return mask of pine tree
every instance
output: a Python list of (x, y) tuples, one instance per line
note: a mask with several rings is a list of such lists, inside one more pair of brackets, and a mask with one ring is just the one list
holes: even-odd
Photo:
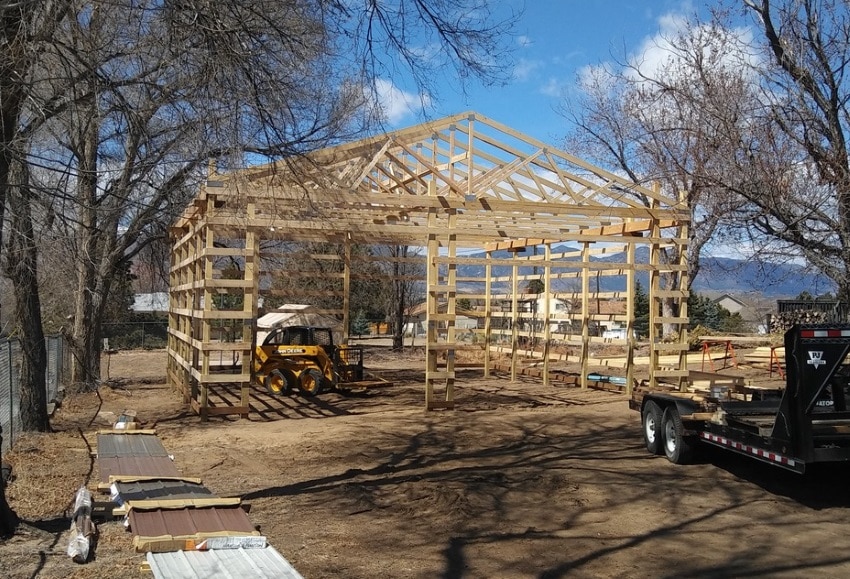
[(638, 337), (644, 337), (649, 335), (649, 300), (647, 295), (639, 281), (636, 281), (635, 287), (634, 298), (635, 302), (634, 306), (635, 314), (634, 331)]
[(351, 328), (350, 333), (359, 337), (370, 332), (369, 324), (362, 310), (358, 310), (355, 315), (351, 323)]

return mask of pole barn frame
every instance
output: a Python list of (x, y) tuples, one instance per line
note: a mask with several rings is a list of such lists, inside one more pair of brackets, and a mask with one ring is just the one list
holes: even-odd
[[(260, 297), (271, 292), (268, 277), (274, 273), (264, 244), (313, 242), (327, 248), (321, 255), (288, 255), (290, 264), (314, 259), (340, 263), (329, 277), (337, 284), (324, 295), (304, 298), (335, 299), (337, 306), (316, 310), (342, 319), (348, 332), (351, 281), (357, 278), (357, 260), (412, 260), (405, 258), (354, 255), (352, 247), (386, 245), (424, 248), (426, 315), (426, 409), (453, 408), (456, 354), (465, 349), (483, 350), (484, 376), (494, 369), (493, 357), (510, 341), (511, 378), (515, 380), (520, 356), (542, 356), (546, 371), (550, 360), (569, 360), (571, 355), (549, 353), (552, 339), (581, 350), (581, 386), (586, 388), (590, 345), (603, 339), (590, 333), (591, 324), (614, 320), (626, 326), (626, 339), (604, 341), (622, 345), (630, 361), (634, 356), (634, 305), (636, 272), (649, 272), (651, 385), (662, 379), (686, 386), (688, 207), (683, 197), (672, 198), (629, 181), (478, 114), (466, 113), (266, 165), (220, 175), (212, 164), (205, 184), (172, 228), (168, 357), (168, 379), (203, 418), (213, 414), (248, 414), (252, 359)], [(485, 313), (477, 344), (459, 343), (455, 325), (460, 283), (481, 290), (460, 296), (483, 304)], [(532, 306), (532, 314), (519, 312), (532, 298), (522, 290), (536, 278), (546, 292), (545, 307)], [(216, 389), (239, 390), (239, 402), (218, 407), (209, 400)], [(626, 289), (602, 292), (600, 279), (615, 275)], [(665, 263), (661, 252), (666, 246), (681, 249), (677, 263)], [(623, 302), (622, 313), (602, 313), (601, 300)], [(551, 297), (573, 305), (567, 314), (551, 311)], [(482, 272), (477, 276), (461, 278), (463, 271)], [(632, 389), (632, 369), (629, 365), (627, 388)], [(285, 275), (301, 275), (292, 264)], [(542, 341), (542, 355), (533, 345)]]

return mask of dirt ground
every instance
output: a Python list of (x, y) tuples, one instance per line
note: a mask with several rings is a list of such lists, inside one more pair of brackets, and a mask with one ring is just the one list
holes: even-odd
[(539, 380), (525, 379), (512, 385), (504, 375), (485, 380), (472, 371), (458, 382), (456, 411), (423, 412), (423, 358), (413, 352), (400, 360), (375, 350), (366, 359), (396, 385), (362, 393), (276, 399), (256, 390), (250, 420), (216, 418), (202, 424), (164, 383), (165, 352), (122, 352), (110, 358), (109, 383), (96, 394), (69, 396), (52, 420), (56, 433), (23, 437), (9, 456), (16, 477), (7, 491), (11, 505), (25, 521), (16, 536), (0, 545), (0, 577), (147, 577), (120, 521), (102, 522), (94, 561), (76, 566), (65, 554), (69, 521), (65, 516), (79, 484), (96, 485), (97, 463), (90, 455), (98, 428), (107, 427), (124, 408), (136, 409), (143, 424), (156, 430), (184, 475), (201, 477), (210, 489), (222, 496), (241, 496), (250, 506), (250, 516), (269, 540), (305, 577), (493, 578), (532, 577), (850, 577), (850, 469), (823, 469), (802, 477), (745, 458), (706, 449), (695, 465), (676, 466), (647, 454), (642, 444), (638, 414), (629, 411), (624, 394), (559, 386), (544, 388)]

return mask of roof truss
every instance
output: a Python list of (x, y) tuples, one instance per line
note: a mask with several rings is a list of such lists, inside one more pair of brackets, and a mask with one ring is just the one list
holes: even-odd
[(227, 175), (213, 175), (176, 227), (183, 228), (199, 217), (220, 228), (256, 229), (271, 237), (273, 232), (285, 232), (287, 240), (347, 239), (365, 243), (422, 244), (431, 228), (444, 229), (444, 215), (456, 215), (457, 243), (470, 247), (529, 238), (575, 240), (600, 228), (655, 218), (684, 222), (689, 218), (684, 205), (656, 190), (645, 188), (479, 115), (466, 113), (315, 152), (297, 160), (283, 161)]

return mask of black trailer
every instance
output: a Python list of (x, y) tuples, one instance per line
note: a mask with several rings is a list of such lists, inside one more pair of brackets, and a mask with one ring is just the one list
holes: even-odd
[(664, 455), (672, 462), (682, 464), (688, 462), (697, 443), (713, 445), (800, 473), (811, 463), (850, 461), (850, 412), (847, 399), (850, 388), (850, 324), (796, 325), (785, 334), (786, 370), (786, 387), (753, 399), (742, 399), (730, 391), (718, 389), (707, 395), (654, 388), (636, 388), (629, 407), (641, 413), (644, 440), (649, 453)]

